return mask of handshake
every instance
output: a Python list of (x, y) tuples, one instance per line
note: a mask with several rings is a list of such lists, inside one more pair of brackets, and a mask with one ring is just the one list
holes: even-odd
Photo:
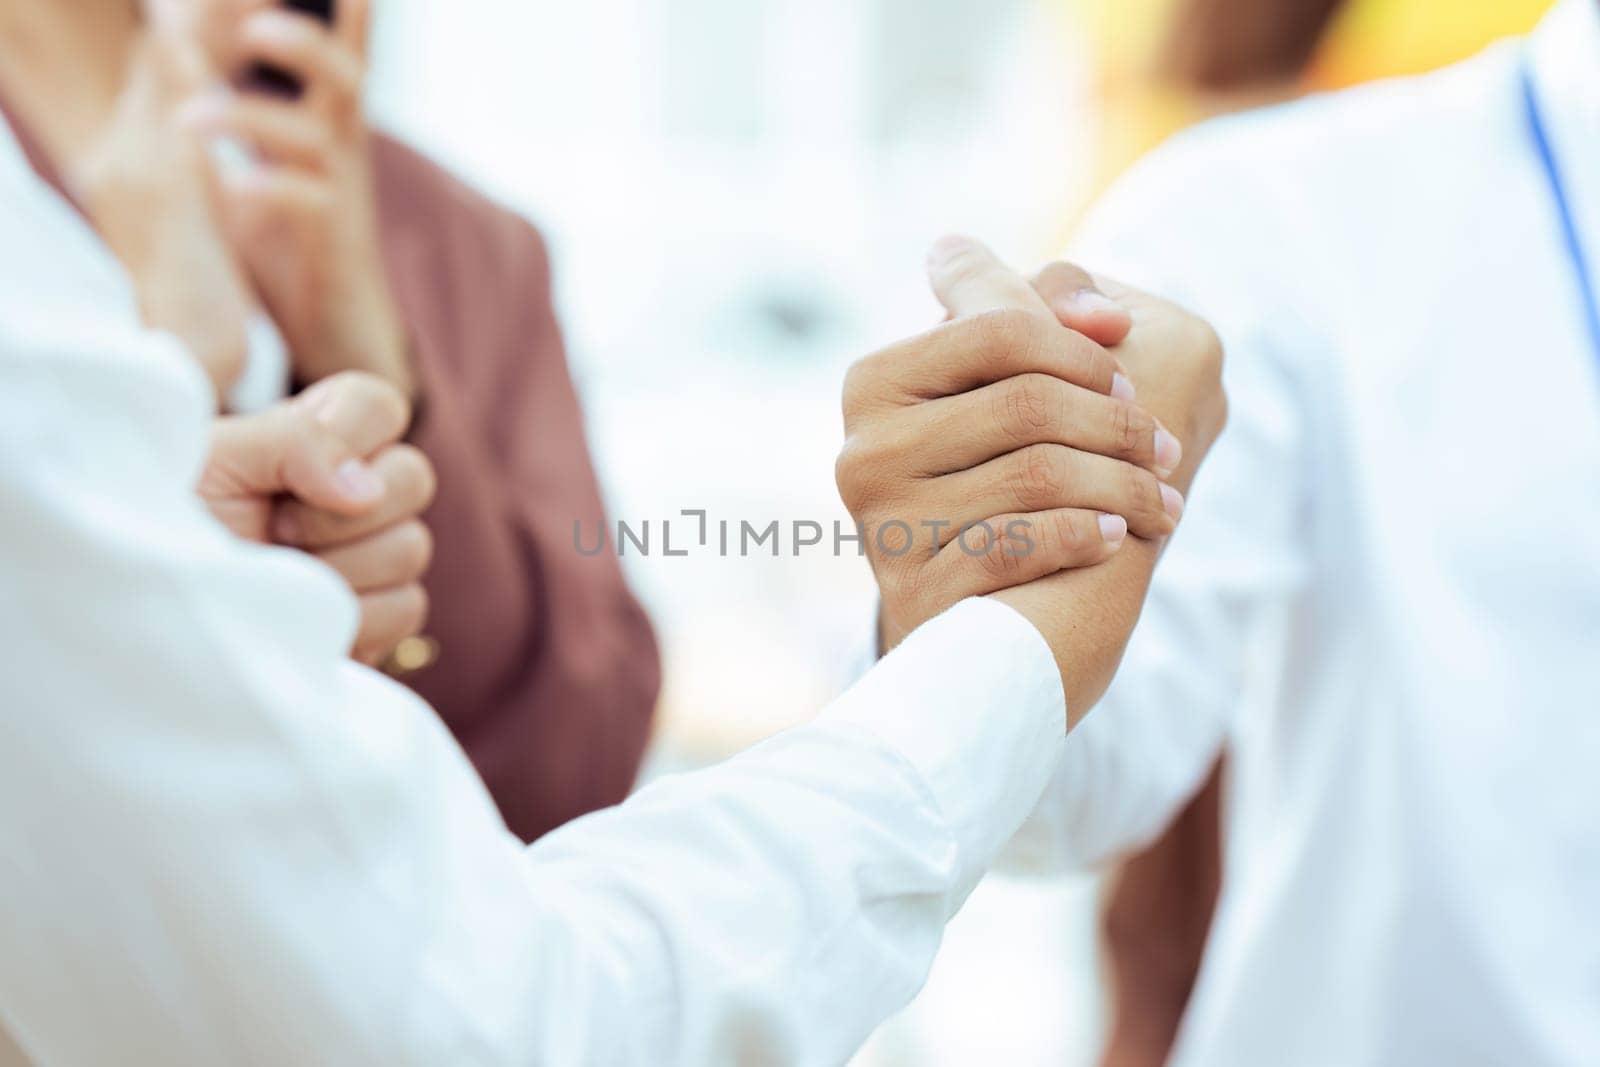
[[(1018, 610), (1043, 633), (1057, 655), (1074, 721), (1104, 693), (1137, 617), (1159, 548), (1183, 516), (1184, 491), (1227, 420), (1220, 342), (1207, 324), (1163, 300), (1094, 279), (1079, 268), (1057, 262), (1029, 283), (1000, 264), (984, 246), (965, 238), (946, 238), (930, 254), (929, 278), (950, 319), (938, 329), (870, 356), (853, 367), (843, 393), (846, 442), (836, 468), (841, 495), (859, 525), (881, 591), (880, 650), (887, 651), (923, 623), (970, 596), (995, 596)], [(1108, 635), (1105, 642), (1082, 642), (1085, 631)]]
[[(1055, 263), (1028, 283), (971, 240), (951, 238), (938, 243), (928, 263), (934, 289), (951, 317), (942, 327), (863, 359), (851, 370), (844, 388), (846, 443), (836, 465), (840, 494), (859, 524), (882, 596), (880, 643), (885, 652), (921, 624), (967, 597), (996, 595), (1031, 619), (1057, 651), (1073, 709), (1096, 700), (1116, 664), (1068, 657), (1064, 637), (1091, 621), (1125, 638), (1132, 628), (1155, 555), (1183, 514), (1183, 493), (1226, 420), (1220, 344), (1206, 324), (1162, 300), (1095, 280), (1076, 267)], [(424, 624), (427, 604), (420, 584), (432, 547), (420, 517), (434, 496), (434, 476), (426, 456), (401, 442), (410, 420), (409, 405), (397, 388), (373, 375), (349, 372), (325, 380), (265, 415), (219, 420), (200, 493), (217, 517), (240, 537), (305, 549), (335, 568), (361, 598), (362, 623), (352, 654), (375, 664)], [(1096, 566), (1126, 556), (1128, 568)]]

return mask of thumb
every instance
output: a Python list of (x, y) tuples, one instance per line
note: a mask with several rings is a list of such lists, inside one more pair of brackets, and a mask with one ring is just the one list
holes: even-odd
[(1104, 293), (1090, 274), (1078, 266), (1063, 262), (1048, 264), (1035, 278), (1033, 284), (1035, 290), (1049, 306), (1062, 325), (1081, 333), (1103, 346), (1114, 347), (1126, 339), (1132, 328), (1132, 318), (1127, 308)]
[(385, 490), (383, 481), (341, 436), (319, 422), (311, 411), (300, 405), (282, 404), (260, 415), (227, 417), (216, 420), (212, 442), (212, 451), (203, 480), (206, 490), (221, 495), (266, 497), (289, 494), (311, 506), (343, 515), (361, 515), (380, 502)]
[(936, 242), (928, 257), (927, 268), (936, 298), (953, 317), (962, 317), (1003, 310), (1019, 310), (1035, 312), (1054, 321), (1057, 315), (1028, 281), (1001, 263), (987, 246), (972, 238), (950, 235)]

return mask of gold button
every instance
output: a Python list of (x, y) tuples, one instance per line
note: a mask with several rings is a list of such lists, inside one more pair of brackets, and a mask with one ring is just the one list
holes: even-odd
[(401, 676), (420, 671), (436, 663), (440, 654), (440, 646), (435, 639), (425, 636), (408, 637), (399, 644), (389, 658), (386, 668), (392, 675)]

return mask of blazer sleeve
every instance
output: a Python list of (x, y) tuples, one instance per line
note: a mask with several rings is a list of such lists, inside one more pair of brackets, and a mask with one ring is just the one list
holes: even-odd
[(527, 840), (625, 798), (633, 784), (649, 735), (660, 681), (659, 655), (648, 619), (627, 586), (614, 553), (584, 555), (575, 548), (574, 525), (593, 532), (606, 516), (552, 300), (551, 270), (545, 244), (531, 224), (491, 203), (409, 151), (387, 142), (378, 154), (381, 202), (392, 277), (410, 329), (422, 395), (412, 441), (433, 460), (441, 489), (427, 518), (437, 541), (434, 565), (426, 583), (432, 606), (429, 632), (440, 650), (436, 662), (404, 680), (438, 710), (478, 767), (513, 831)]

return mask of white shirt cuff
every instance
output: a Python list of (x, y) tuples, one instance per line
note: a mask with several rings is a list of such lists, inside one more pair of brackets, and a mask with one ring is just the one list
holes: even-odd
[(996, 600), (967, 600), (918, 630), (824, 713), (823, 721), (848, 721), (870, 730), (906, 758), (924, 779), (957, 841), (969, 891), (1034, 808), (1061, 757), (1066, 739), (1065, 697), (1058, 667), (1045, 638), (1020, 613)]

